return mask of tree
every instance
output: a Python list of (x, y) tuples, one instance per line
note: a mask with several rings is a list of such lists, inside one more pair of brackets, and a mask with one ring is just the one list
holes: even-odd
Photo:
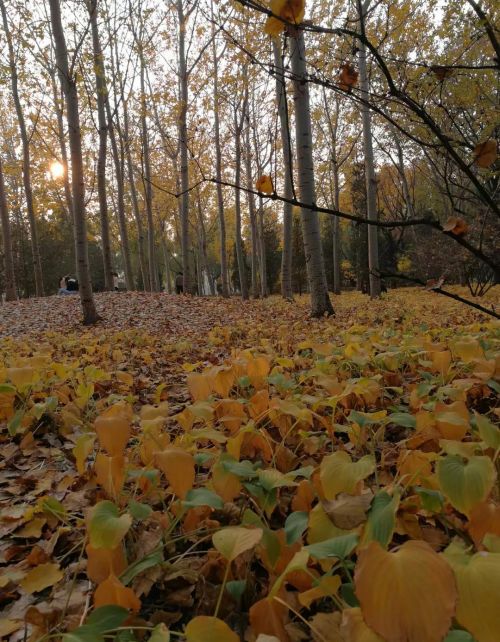
[(70, 71), (67, 47), (62, 22), (60, 5), (59, 0), (49, 0), (52, 31), (60, 80), (66, 103), (66, 113), (69, 136), (70, 153), (72, 176), (72, 190), (75, 245), (77, 272), (84, 325), (91, 325), (99, 319), (96, 309), (93, 295), (89, 269), (86, 217), (85, 194), (85, 182), (84, 178), (78, 92), (73, 66)]
[(19, 132), (21, 138), (23, 157), (23, 182), (29, 223), (30, 227), (33, 267), (35, 279), (36, 293), (37, 296), (43, 296), (44, 292), (43, 280), (37, 226), (31, 178), (31, 163), (30, 144), (25, 121), (24, 113), (19, 93), (18, 82), (18, 73), (10, 29), (4, 0), (0, 0), (0, 10), (2, 14), (3, 25), (7, 42), (12, 94), (17, 116)]
[(0, 210), (2, 230), (4, 260), (5, 280), (5, 293), (7, 301), (12, 301), (17, 299), (17, 294), (15, 277), (13, 256), (10, 223), (4, 181), (2, 160), (0, 155)]
[[(312, 150), (312, 133), (309, 100), (309, 90), (306, 78), (306, 68), (305, 47), (303, 31), (300, 27), (290, 28), (291, 34), (291, 57), (293, 77), (295, 113), (295, 132), (297, 152), (298, 185), (302, 202), (312, 206), (316, 203), (314, 176), (314, 168)], [(301, 213), (309, 288), (311, 297), (311, 314), (315, 317), (333, 314), (333, 308), (329, 297), (324, 264), (319, 225), (318, 214), (313, 210), (302, 208)]]

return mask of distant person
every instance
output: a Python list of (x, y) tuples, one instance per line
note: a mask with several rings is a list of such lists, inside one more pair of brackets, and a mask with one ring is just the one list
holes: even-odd
[(61, 277), (59, 281), (59, 286), (58, 295), (69, 295), (78, 293), (79, 285), (77, 279), (66, 275), (68, 276)]
[(176, 293), (178, 294), (182, 294), (184, 290), (183, 289), (183, 274), (184, 273), (180, 272), (176, 274), (175, 283)]
[(112, 272), (113, 280), (113, 287), (114, 291), (119, 291), (119, 280), (118, 275), (116, 272)]

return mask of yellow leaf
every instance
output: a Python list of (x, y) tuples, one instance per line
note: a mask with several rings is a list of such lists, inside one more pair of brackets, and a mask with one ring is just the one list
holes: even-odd
[(340, 626), (340, 632), (344, 640), (348, 640), (350, 642), (384, 642), (384, 640), (372, 630), (368, 627), (363, 618), (362, 613), (360, 608), (351, 608), (342, 610), (342, 618)]
[(330, 597), (336, 594), (341, 584), (341, 578), (337, 575), (329, 576), (327, 575), (322, 577), (319, 582), (318, 585), (308, 590), (298, 594), (298, 599), (301, 605), (308, 609), (312, 602), (323, 597)]
[(20, 537), (33, 538), (31, 537), (40, 538), (43, 526), (46, 524), (47, 520), (44, 518), (35, 518), (22, 528), (18, 531), (16, 531), (15, 536)]
[(178, 447), (172, 446), (168, 446), (165, 450), (155, 453), (154, 458), (156, 464), (165, 475), (175, 495), (182, 499), (184, 499), (188, 491), (192, 489), (195, 479), (195, 464), (194, 459), (191, 454)]
[(7, 368), (7, 375), (10, 381), (19, 389), (24, 389), (32, 385), (36, 379), (36, 373), (33, 367), (22, 367), (18, 368)]
[(452, 567), (455, 575), (458, 591), (458, 601), (456, 613), (456, 618), (460, 625), (467, 629), (478, 642), (498, 642), (500, 635), (499, 601), (500, 589), (500, 553), (479, 552), (471, 556), (466, 555), (457, 545), (451, 545), (443, 554)]
[(85, 462), (87, 458), (92, 452), (96, 435), (93, 433), (84, 433), (78, 437), (75, 443), (75, 447), (71, 449), (76, 461), (77, 471), (81, 476), (85, 471)]
[(386, 552), (378, 542), (372, 542), (360, 552), (355, 570), (355, 588), (365, 623), (387, 642), (441, 642), (449, 629), (454, 612), (457, 596), (453, 572), (449, 566), (427, 543), (420, 541), (407, 541), (395, 552)]
[(125, 466), (126, 460), (123, 455), (118, 455), (110, 457), (102, 453), (98, 453), (95, 460), (94, 468), (96, 475), (97, 482), (101, 485), (110, 497), (116, 497), (122, 490), (125, 479)]
[(141, 407), (140, 416), (142, 420), (152, 420), (156, 419), (160, 417), (164, 419), (168, 417), (169, 408), (169, 404), (165, 401), (156, 406), (150, 405), (146, 405)]
[(4, 639), (12, 633), (24, 626), (23, 620), (16, 620), (4, 618), (0, 618), (0, 639)]
[(232, 631), (226, 623), (218, 618), (209, 616), (197, 616), (188, 623), (185, 630), (186, 642), (239, 642), (239, 637), (236, 633)]
[(133, 377), (130, 373), (123, 371), (116, 371), (115, 374), (117, 380), (129, 387), (131, 387), (132, 386), (134, 381)]
[(372, 456), (366, 455), (354, 463), (349, 454), (344, 451), (338, 451), (323, 458), (320, 467), (320, 477), (325, 496), (328, 500), (333, 500), (338, 493), (344, 492), (350, 494), (355, 494), (359, 492), (362, 480), (372, 474), (375, 469), (375, 462)]
[(33, 593), (41, 591), (46, 588), (55, 584), (63, 578), (63, 574), (59, 567), (59, 565), (54, 563), (45, 563), (33, 568), (19, 583), (26, 593)]
[(237, 558), (241, 554), (257, 545), (261, 540), (263, 533), (262, 529), (257, 528), (249, 529), (243, 527), (235, 526), (225, 528), (215, 533), (212, 538), (213, 543), (215, 547), (221, 554), (224, 558), (230, 562)]
[(208, 399), (211, 393), (210, 379), (206, 374), (196, 373), (192, 372), (187, 375), (187, 382), (189, 391), (194, 401), (202, 401)]

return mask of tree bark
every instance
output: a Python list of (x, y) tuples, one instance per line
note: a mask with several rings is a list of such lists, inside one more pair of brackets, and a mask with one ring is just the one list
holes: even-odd
[(201, 267), (206, 271), (211, 296), (215, 296), (216, 293), (215, 289), (214, 280), (210, 271), (207, 253), (207, 245), (205, 225), (202, 208), (200, 194), (198, 188), (197, 193), (197, 206), (199, 229), (199, 244), (202, 263)]
[(68, 159), (65, 139), (64, 124), (63, 119), (64, 115), (63, 98), (61, 94), (61, 87), (57, 88), (56, 76), (56, 72), (55, 68), (51, 66), (50, 70), (51, 84), (53, 96), (55, 113), (56, 113), (58, 136), (62, 164), (64, 168), (63, 184), (68, 215), (68, 223), (73, 227), (73, 207), (68, 167)]
[[(280, 43), (278, 39), (273, 39), (273, 50), (275, 66), (276, 92), (280, 123), (280, 130), (283, 154), (284, 182), (284, 196), (290, 200), (293, 196), (293, 177), (292, 156), (290, 144), (290, 130), (282, 56)], [(289, 203), (283, 203), (283, 245), (281, 271), (281, 290), (283, 298), (289, 300), (293, 299), (292, 276), (292, 242), (293, 206)]]
[[(371, 221), (378, 221), (376, 190), (377, 186), (373, 150), (373, 143), (371, 119), (371, 112), (367, 104), (361, 104), (363, 131), (363, 140), (366, 186), (367, 204), (367, 218)], [(379, 298), (381, 291), (381, 285), (379, 273), (378, 229), (376, 225), (368, 225), (368, 258), (370, 294), (371, 298)], [(358, 57), (360, 81), (360, 90), (365, 101), (369, 101), (369, 82), (366, 61), (366, 45), (360, 40), (358, 44)], [(358, 8), (361, 31), (364, 35), (364, 17), (372, 0), (358, 1)]]
[(251, 293), (253, 298), (259, 298), (258, 279), (258, 235), (256, 219), (255, 199), (253, 193), (255, 186), (252, 179), (251, 147), (250, 142), (250, 122), (248, 92), (248, 76), (246, 64), (243, 68), (243, 76), (245, 87), (244, 99), (246, 128), (245, 129), (245, 148), (244, 152), (247, 193), (247, 202), (249, 213), (251, 237)]
[[(241, 179), (241, 135), (243, 123), (243, 119), (238, 120), (237, 110), (235, 106), (234, 113), (235, 143), (235, 184), (237, 187), (235, 190), (235, 234), (236, 252), (241, 295), (243, 300), (247, 300), (249, 296), (245, 263), (242, 248), (241, 219), (241, 196), (239, 187)], [(243, 114), (245, 107), (243, 105)]]
[(107, 90), (105, 76), (103, 55), (101, 47), (97, 22), (97, 8), (98, 0), (87, 0), (87, 8), (89, 13), (92, 36), (94, 69), (96, 88), (96, 98), (98, 121), (98, 134), (99, 144), (97, 166), (97, 188), (99, 207), (103, 259), (105, 289), (112, 292), (114, 285), (108, 212), (106, 182), (106, 165), (108, 130), (105, 105)]
[[(291, 32), (291, 58), (293, 77), (295, 112), (295, 123), (298, 175), (298, 183), (301, 199), (305, 203), (313, 206), (316, 202), (314, 170), (312, 148), (312, 131), (309, 100), (309, 89), (307, 81), (305, 47), (303, 31), (299, 28), (288, 28)], [(301, 215), (308, 279), (311, 298), (311, 313), (313, 317), (333, 314), (333, 308), (329, 297), (323, 255), (318, 216), (317, 212), (302, 208)]]
[(55, 45), (56, 59), (63, 91), (67, 107), (66, 112), (69, 135), (72, 175), (72, 188), (77, 275), (79, 282), (79, 291), (83, 314), (83, 324), (88, 325), (95, 323), (99, 318), (95, 307), (89, 269), (85, 202), (85, 188), (78, 97), (76, 78), (70, 73), (67, 48), (61, 17), (59, 0), (49, 0), (52, 30)]
[(23, 109), (20, 100), (18, 85), (18, 77), (17, 68), (11, 34), (8, 21), (4, 0), (0, 0), (0, 10), (2, 14), (3, 25), (7, 42), (12, 94), (15, 106), (22, 146), (23, 154), (23, 180), (27, 211), (30, 228), (32, 256), (35, 281), (35, 290), (37, 296), (43, 296), (44, 292), (42, 270), (38, 234), (31, 181), (31, 165), (29, 143)]
[(5, 281), (5, 287), (6, 301), (12, 301), (17, 299), (17, 294), (12, 247), (11, 234), (9, 216), (4, 183), (2, 160), (0, 155), (0, 209), (2, 232), (4, 255)]
[(183, 284), (183, 291), (187, 293), (191, 292), (191, 275), (189, 255), (189, 175), (188, 152), (187, 117), (188, 101), (188, 79), (185, 46), (185, 32), (187, 19), (184, 14), (183, 0), (177, 0), (178, 28), (178, 64), (180, 99), (180, 110), (178, 126), (179, 133), (180, 153), (181, 197), (181, 237)]
[(157, 274), (155, 262), (154, 225), (152, 205), (153, 195), (151, 180), (150, 155), (149, 150), (149, 142), (147, 122), (147, 109), (145, 87), (145, 63), (142, 48), (142, 43), (139, 43), (140, 71), (141, 103), (141, 126), (143, 153), (144, 175), (144, 186), (146, 209), (148, 228), (148, 270), (150, 291), (158, 291)]
[(218, 216), (219, 224), (220, 252), (222, 297), (229, 297), (227, 258), (226, 235), (223, 194), (221, 182), (222, 178), (222, 160), (220, 136), (218, 81), (218, 62), (216, 46), (213, 4), (213, 0), (211, 0), (211, 7), (212, 27), (211, 25), (212, 45), (213, 79), (213, 101), (214, 121), (215, 143), (216, 167)]

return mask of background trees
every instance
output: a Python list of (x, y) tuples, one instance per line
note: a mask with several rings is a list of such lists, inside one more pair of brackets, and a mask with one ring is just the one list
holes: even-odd
[[(68, 187), (76, 181), (66, 156), (73, 131), (63, 118), (73, 108), (60, 88), (61, 72), (48, 1), (30, 9), (16, 0), (1, 0), (4, 48), (0, 75), (1, 147), (7, 215), (2, 218), (2, 290), (12, 296), (12, 264), (19, 296), (55, 292), (60, 274), (75, 271), (77, 258), (88, 245), (90, 278), (94, 289), (110, 288), (110, 266), (118, 271), (123, 287), (153, 290), (170, 288), (175, 274), (182, 272), (185, 290), (211, 295), (220, 276), (220, 293), (261, 296), (280, 291), (288, 299), (294, 291), (310, 291), (315, 313), (329, 312), (325, 291), (355, 286), (377, 297), (381, 274), (389, 284), (396, 284), (398, 275), (425, 280), (443, 276), (450, 282), (469, 283), (476, 294), (478, 280), (492, 283), (499, 277), (495, 249), (498, 245), (497, 77), (498, 71), (495, 4), (448, 1), (439, 9), (431, 0), (331, 3), (308, 1), (304, 37), (308, 60), (301, 69), (292, 65), (295, 40), (278, 16), (265, 34), (267, 4), (246, 0), (234, 4), (195, 0), (158, 3), (151, 0), (67, 1), (60, 16), (69, 54), (69, 74), (80, 97), (81, 170), (86, 189), (86, 231), (73, 225), (77, 204)], [(314, 172), (315, 194), (307, 194), (304, 165), (300, 157), (303, 129), (300, 106), (291, 98), (294, 92), (308, 88), (311, 138), (306, 144)], [(298, 229), (292, 209), (303, 205), (303, 220), (318, 220), (314, 243)], [(289, 23), (302, 20), (300, 3), (284, 3), (283, 15)], [(266, 193), (256, 189), (256, 180), (269, 175), (273, 187)], [(302, 278), (312, 260), (319, 277)], [(64, 167), (62, 175), (49, 171), (55, 160)], [(77, 231), (81, 238), (76, 255), (73, 239)], [(284, 278), (274, 273), (281, 260)]]

